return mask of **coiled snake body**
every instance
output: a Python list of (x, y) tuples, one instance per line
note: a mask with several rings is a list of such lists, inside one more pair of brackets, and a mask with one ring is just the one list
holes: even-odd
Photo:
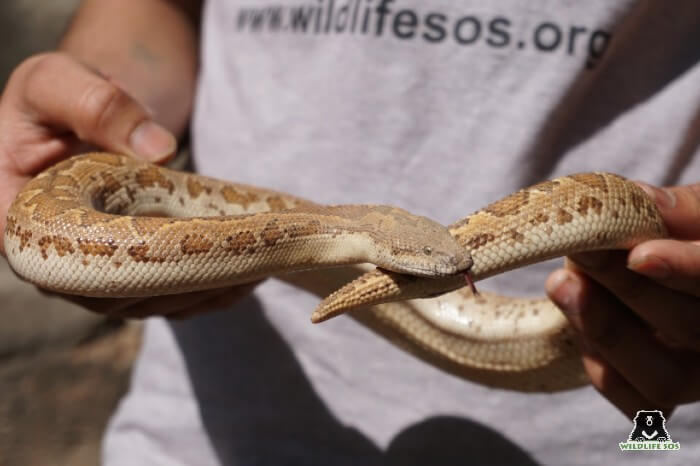
[[(352, 308), (354, 318), (416, 355), (451, 372), (487, 385), (526, 391), (554, 391), (587, 383), (565, 319), (548, 300), (516, 299), (465, 290), (464, 269), (475, 281), (529, 263), (585, 250), (628, 248), (642, 241), (667, 235), (658, 210), (638, 186), (615, 175), (602, 173), (580, 174), (545, 182), (513, 194), (444, 229), (432, 221), (395, 208), (383, 206), (322, 206), (284, 194), (173, 171), (114, 154), (96, 153), (77, 156), (49, 168), (27, 184), (9, 209), (4, 244), (11, 267), (22, 277), (42, 287), (59, 292), (100, 297), (146, 296), (204, 289), (241, 283), (275, 274), (322, 297), (358, 276), (356, 280), (329, 296), (313, 316), (318, 321)], [(287, 274), (295, 271), (370, 262), (382, 268), (360, 275), (367, 268), (351, 267)], [(450, 292), (436, 298), (405, 301)]]

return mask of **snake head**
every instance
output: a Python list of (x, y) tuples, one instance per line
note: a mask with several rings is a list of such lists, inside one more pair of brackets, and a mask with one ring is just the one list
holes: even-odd
[(451, 275), (468, 270), (472, 264), (471, 254), (452, 236), (447, 228), (428, 218), (411, 214), (404, 210), (393, 207), (376, 207), (384, 218), (379, 223), (381, 227), (379, 236), (383, 247), (378, 248), (382, 257), (374, 263), (383, 268), (396, 272), (425, 277), (439, 277)]
[(452, 250), (452, 245), (448, 244), (446, 247), (435, 250), (433, 246), (423, 246), (423, 255), (428, 256), (437, 262), (437, 266), (432, 270), (436, 274), (443, 275), (443, 269), (446, 276), (468, 271), (473, 264), (471, 254), (461, 246), (459, 251)]
[[(405, 269), (400, 272), (423, 277), (440, 277), (452, 275), (466, 271), (471, 267), (473, 263), (470, 253), (460, 245), (456, 241), (442, 225), (436, 224), (440, 228), (435, 228), (431, 231), (430, 240), (422, 242), (418, 241), (410, 250), (410, 255), (399, 253), (396, 261)], [(422, 218), (433, 223), (430, 219)], [(401, 246), (396, 250), (401, 251)]]

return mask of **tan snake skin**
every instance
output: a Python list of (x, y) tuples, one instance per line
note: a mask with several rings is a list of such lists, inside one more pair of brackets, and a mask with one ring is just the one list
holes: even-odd
[(433, 299), (403, 300), (440, 294), (465, 286), (464, 269), (475, 281), (526, 264), (583, 250), (626, 248), (645, 240), (667, 235), (657, 209), (640, 188), (618, 176), (601, 173), (574, 175), (543, 183), (515, 193), (452, 225), (448, 231), (427, 219), (391, 207), (347, 206), (325, 207), (287, 195), (168, 170), (112, 154), (96, 153), (71, 158), (41, 173), (23, 189), (9, 211), (4, 240), (9, 262), (19, 275), (42, 287), (61, 292), (92, 296), (143, 296), (197, 290), (245, 282), (273, 274), (322, 297), (363, 273), (361, 266), (285, 274), (305, 269), (370, 262), (392, 272), (379, 269), (369, 272), (328, 297), (312, 318), (318, 321), (357, 307), (351, 316), (410, 352), (450, 372), (487, 385), (525, 391), (555, 391), (587, 383), (564, 318), (548, 300), (516, 300), (462, 289)]
[[(572, 332), (561, 312), (548, 299), (512, 298), (486, 293), (475, 296), (465, 288), (465, 279), (459, 275), (436, 279), (425, 279), (377, 269), (366, 273), (324, 299), (312, 316), (312, 321), (319, 322), (356, 308), (374, 327), (417, 355), (456, 374), (487, 385), (523, 391), (553, 391), (572, 388), (588, 383), (572, 338)], [(473, 264), (468, 274), (474, 282), (529, 264), (578, 252), (605, 249), (628, 249), (646, 240), (665, 237), (667, 232), (656, 206), (639, 186), (617, 175), (606, 173), (585, 173), (562, 177), (520, 190), (451, 225), (448, 229), (470, 254)], [(456, 290), (433, 299), (393, 302), (438, 295)]]
[(215, 288), (246, 282), (277, 274), (315, 268), (370, 262), (395, 271), (425, 276), (444, 276), (466, 269), (471, 263), (466, 253), (444, 227), (426, 218), (414, 216), (400, 209), (384, 206), (322, 206), (281, 194), (170, 170), (114, 154), (94, 153), (75, 157), (51, 167), (29, 182), (18, 195), (8, 211), (5, 246), (10, 264), (19, 275), (44, 288), (63, 293), (97, 297), (134, 297), (160, 295)]

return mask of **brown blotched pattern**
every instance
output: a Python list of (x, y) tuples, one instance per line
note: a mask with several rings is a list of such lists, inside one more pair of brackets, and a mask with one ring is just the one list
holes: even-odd
[[(490, 276), (512, 268), (516, 257), (520, 263), (528, 263), (588, 249), (617, 248), (628, 248), (642, 240), (664, 236), (666, 231), (657, 208), (638, 186), (617, 175), (605, 173), (584, 173), (543, 182), (509, 196), (470, 216), (468, 223), (462, 220), (449, 228), (462, 244), (471, 251), (474, 264), (472, 271), (475, 277)], [(544, 258), (541, 250), (547, 250)]]
[[(465, 286), (466, 280), (459, 276), (428, 280), (419, 278), (409, 281), (402, 280), (401, 275), (377, 269), (361, 276), (323, 300), (311, 318), (316, 323), (352, 309), (359, 309), (353, 315), (383, 334), (398, 335), (412, 346), (411, 352), (457, 375), (491, 386), (526, 391), (554, 391), (576, 387), (588, 383), (568, 323), (556, 307), (546, 299), (532, 300), (504, 297), (482, 292), (475, 297)], [(604, 173), (577, 174), (541, 183), (513, 194), (453, 224), (449, 230), (470, 253), (473, 263), (468, 275), (475, 281), (524, 265), (562, 255), (593, 249), (629, 248), (642, 241), (666, 236), (666, 230), (656, 207), (638, 186), (616, 175)], [(407, 300), (439, 295), (456, 289), (433, 300)], [(365, 313), (360, 309), (372, 305)]]
[[(540, 183), (512, 194), (453, 224), (449, 230), (470, 254), (473, 262), (468, 275), (476, 281), (520, 266), (586, 250), (629, 248), (642, 241), (665, 236), (666, 230), (657, 208), (639, 187), (619, 176), (605, 173), (587, 173), (574, 175)], [(366, 276), (331, 295), (320, 305), (314, 315), (314, 320), (321, 320), (349, 309), (371, 305), (382, 302), (432, 296), (464, 286), (464, 280), (449, 278), (433, 280), (419, 280), (395, 289), (388, 296), (378, 290), (390, 290), (396, 282), (395, 275), (378, 272)]]
[(48, 256), (48, 249), (53, 246), (58, 256), (62, 257), (68, 254), (73, 254), (75, 251), (70, 240), (68, 238), (56, 235), (51, 236), (44, 236), (40, 238), (37, 243), (40, 249), (42, 257), (47, 260)]
[(521, 211), (528, 203), (530, 192), (526, 190), (521, 190), (509, 196), (498, 202), (491, 204), (482, 210), (497, 217), (509, 217), (520, 213)]
[(155, 186), (165, 188), (171, 195), (175, 188), (173, 181), (167, 178), (158, 167), (149, 167), (136, 171), (136, 181), (141, 188), (157, 187)]
[(207, 194), (211, 194), (212, 188), (204, 185), (192, 177), (187, 177), (187, 191), (191, 198), (195, 199), (201, 195), (204, 191)]
[(221, 194), (225, 202), (232, 204), (241, 204), (246, 210), (251, 203), (259, 201), (260, 197), (256, 193), (248, 192), (240, 192), (235, 188), (227, 186), (221, 189)]
[[(170, 170), (126, 157), (100, 153), (73, 157), (50, 168), (28, 183), (10, 208), (5, 238), (9, 261), (17, 273), (40, 286), (61, 292), (92, 296), (147, 296), (221, 287), (297, 270), (366, 262), (372, 262), (393, 270), (436, 276), (454, 273), (469, 266), (468, 258), (446, 228), (398, 209), (380, 206), (321, 206), (283, 194)], [(424, 253), (428, 244), (435, 251), (430, 256)]]
[(602, 192), (607, 194), (609, 191), (609, 180), (613, 180), (614, 174), (607, 177), (603, 174), (599, 173), (585, 173), (583, 174), (578, 174), (570, 175), (569, 179), (574, 180), (575, 182), (583, 184), (593, 189), (594, 190), (598, 190)]
[(101, 240), (91, 240), (79, 238), (77, 240), (78, 248), (87, 256), (103, 256), (112, 257), (118, 248), (113, 239)]

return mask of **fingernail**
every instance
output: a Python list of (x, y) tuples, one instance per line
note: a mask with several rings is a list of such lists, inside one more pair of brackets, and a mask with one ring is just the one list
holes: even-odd
[(160, 161), (173, 153), (176, 148), (176, 141), (173, 135), (163, 127), (150, 120), (145, 120), (136, 127), (132, 132), (130, 136), (129, 143), (133, 151), (138, 155), (149, 161)]
[(647, 194), (660, 208), (669, 209), (675, 207), (676, 203), (676, 197), (672, 191), (664, 188), (660, 188), (641, 182), (636, 182)]
[(579, 281), (574, 278), (571, 273), (565, 270), (558, 270), (552, 274), (550, 278), (546, 283), (546, 288), (549, 296), (561, 310), (569, 314), (576, 314), (580, 312), (579, 300), (578, 299), (581, 289)]
[(672, 271), (669, 265), (662, 259), (653, 255), (649, 255), (633, 260), (628, 263), (628, 268), (633, 271), (655, 279), (666, 279), (671, 275)]

